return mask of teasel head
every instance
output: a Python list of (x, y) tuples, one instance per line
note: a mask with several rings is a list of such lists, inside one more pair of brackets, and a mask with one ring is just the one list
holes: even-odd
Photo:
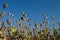
[(25, 21), (26, 19), (26, 17), (21, 17), (20, 20)]
[(11, 16), (13, 19), (14, 22), (15, 20), (14, 14), (11, 14)]
[(3, 9), (8, 7), (8, 3), (6, 2), (7, 3), (3, 4)]
[(7, 21), (8, 26), (9, 25), (11, 25), (11, 20), (9, 18)]
[(30, 27), (31, 27), (31, 19), (29, 18), (27, 18), (27, 21)]
[(27, 18), (28, 23), (32, 22), (31, 21), (31, 19), (29, 18)]
[(11, 16), (11, 13), (8, 13), (8, 16)]
[(54, 18), (55, 20), (55, 16), (51, 16), (53, 20)]
[(41, 27), (42, 25), (43, 27), (43, 23), (39, 23)]
[(46, 21), (46, 24), (49, 24), (49, 21)]
[(15, 18), (13, 14), (9, 13), (8, 14), (9, 18), (12, 17), (15, 22)]
[(47, 19), (47, 16), (44, 16), (44, 19)]
[(5, 14), (7, 12), (3, 11), (0, 15), (0, 18), (2, 18)]
[(35, 21), (34, 20), (35, 27), (38, 28), (38, 23)]
[(4, 11), (0, 14), (3, 16), (4, 16), (6, 12)]
[(44, 13), (43, 15), (44, 19), (47, 19), (47, 17)]
[(40, 29), (40, 31), (44, 30), (44, 25), (41, 21), (41, 23), (39, 23)]
[(23, 17), (26, 17), (27, 16), (25, 12), (23, 10), (22, 14), (23, 12)]
[(15, 17), (13, 16), (15, 15), (11, 14), (12, 17)]
[(19, 26), (22, 26), (23, 24), (23, 22), (20, 18), (18, 22)]
[(19, 19), (19, 23), (23, 23), (23, 20), (21, 19)]

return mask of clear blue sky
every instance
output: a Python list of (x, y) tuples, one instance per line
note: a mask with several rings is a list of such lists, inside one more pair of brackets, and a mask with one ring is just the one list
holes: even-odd
[[(49, 22), (52, 23), (51, 15), (52, 16), (53, 15), (57, 18), (54, 20), (59, 21), (60, 21), (60, 0), (0, 0), (0, 14), (2, 11), (2, 7), (5, 2), (8, 2), (8, 8), (6, 8), (6, 12), (8, 13), (9, 12), (14, 14), (16, 19), (19, 19), (22, 15), (21, 11), (22, 13), (23, 9), (26, 13), (27, 15), (27, 17), (32, 19), (32, 25), (34, 20), (35, 20), (39, 22), (43, 21), (43, 15), (42, 17), (44, 11), (45, 13), (48, 17)], [(5, 16), (5, 21), (7, 18), (7, 16)]]

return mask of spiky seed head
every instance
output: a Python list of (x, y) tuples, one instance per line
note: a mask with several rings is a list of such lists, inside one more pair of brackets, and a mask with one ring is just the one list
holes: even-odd
[(53, 20), (55, 17), (55, 16), (51, 16)]
[(23, 12), (23, 17), (26, 17), (27, 16), (25, 12)]
[(6, 2), (3, 6), (3, 8), (7, 8), (8, 7), (8, 3)]
[(27, 18), (27, 20), (30, 24), (31, 20), (31, 19)]
[(11, 16), (11, 13), (8, 13), (9, 16)]
[(47, 16), (44, 16), (44, 19), (47, 19)]
[(11, 24), (11, 22), (8, 18), (7, 22), (10, 26)]

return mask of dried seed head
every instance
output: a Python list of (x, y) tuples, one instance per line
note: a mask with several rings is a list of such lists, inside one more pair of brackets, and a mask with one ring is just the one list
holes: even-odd
[(44, 19), (47, 19), (47, 16), (44, 16)]
[(38, 28), (38, 24), (35, 24), (35, 27)]
[(43, 14), (44, 19), (45, 19), (49, 18), (45, 15), (47, 14)]
[(23, 17), (24, 17), (28, 16), (24, 13), (26, 12), (23, 12)]
[(23, 22), (26, 18), (25, 17), (21, 17), (21, 19)]
[(11, 22), (8, 18), (7, 22), (10, 26), (11, 24)]
[(1, 14), (3, 17), (6, 12), (4, 11), (1, 13)]
[(11, 13), (8, 13), (9, 16), (11, 16)]
[(41, 24), (40, 22), (40, 26), (43, 26), (42, 22)]
[(23, 22), (20, 18), (18, 22), (20, 23), (24, 23)]
[(4, 11), (1, 13), (5, 14), (7, 12)]
[(47, 24), (50, 22), (46, 21), (46, 25)]
[(3, 8), (7, 8), (8, 7), (8, 3), (6, 2), (3, 6)]
[(51, 16), (53, 20), (55, 17), (55, 16)]
[(27, 18), (27, 20), (30, 24), (31, 20), (31, 19)]
[(12, 17), (15, 17), (13, 16), (15, 15), (11, 14)]

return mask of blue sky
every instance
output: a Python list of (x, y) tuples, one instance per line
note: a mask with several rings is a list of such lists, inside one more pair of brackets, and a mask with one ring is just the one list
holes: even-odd
[[(1, 13), (3, 8), (2, 8), (4, 3), (7, 2), (8, 2), (8, 8), (4, 9), (6, 10), (6, 15), (9, 13), (9, 12), (14, 14), (16, 19), (19, 19), (22, 15), (22, 13), (20, 12), (25, 11), (27, 15), (27, 17), (32, 19), (32, 25), (34, 21), (35, 20), (39, 22), (43, 21), (43, 15), (42, 17), (43, 13), (44, 12), (48, 17), (48, 19), (51, 25), (52, 21), (51, 17), (53, 14), (56, 18), (55, 21), (60, 21), (60, 0), (0, 0), (0, 13)], [(7, 20), (8, 17), (7, 16), (4, 16), (4, 20)]]

